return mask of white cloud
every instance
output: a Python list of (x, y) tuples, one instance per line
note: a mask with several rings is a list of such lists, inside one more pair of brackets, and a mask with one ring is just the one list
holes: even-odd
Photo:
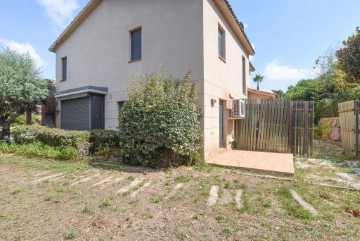
[(63, 28), (67, 25), (67, 23), (73, 19), (73, 13), (79, 6), (77, 0), (38, 0), (38, 3), (45, 8), (46, 13), (48, 16), (58, 27)]
[(264, 73), (264, 75), (268, 80), (277, 81), (291, 81), (305, 79), (309, 78), (313, 78), (315, 74), (311, 69), (304, 69), (296, 68), (290, 65), (281, 65), (279, 60), (278, 59), (274, 59), (266, 65)]
[(34, 60), (37, 67), (40, 68), (46, 65), (47, 64), (45, 60), (43, 60), (30, 43), (21, 43), (15, 42), (10, 40), (0, 39), (0, 45), (6, 48), (16, 51), (21, 54), (24, 54), (29, 53), (30, 55), (33, 59)]
[(246, 23), (243, 24), (245, 29), (249, 28), (248, 27), (248, 24)]

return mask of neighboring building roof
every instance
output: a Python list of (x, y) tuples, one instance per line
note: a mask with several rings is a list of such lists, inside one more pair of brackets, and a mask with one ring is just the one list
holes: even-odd
[(278, 95), (274, 93), (265, 91), (257, 90), (249, 88), (248, 87), (248, 92), (251, 93), (265, 96), (274, 98), (278, 98)]
[[(246, 50), (249, 55), (254, 55), (255, 52), (244, 30), (244, 26), (237, 18), (228, 0), (213, 0), (216, 4), (225, 18), (228, 22), (233, 30), (240, 41), (244, 46)], [(51, 46), (48, 50), (55, 53), (59, 46), (69, 38), (70, 36), (76, 29), (94, 10), (103, 0), (90, 0), (90, 1), (63, 32)]]

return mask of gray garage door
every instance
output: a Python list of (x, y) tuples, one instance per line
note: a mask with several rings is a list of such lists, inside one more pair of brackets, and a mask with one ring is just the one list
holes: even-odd
[(90, 101), (89, 97), (85, 97), (83, 98), (73, 99), (69, 100), (65, 100), (61, 101), (61, 127), (62, 129), (73, 130), (86, 130), (90, 129), (90, 112)]

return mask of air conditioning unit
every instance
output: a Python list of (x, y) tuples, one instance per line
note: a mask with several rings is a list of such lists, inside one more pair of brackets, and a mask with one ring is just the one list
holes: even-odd
[(232, 112), (233, 118), (245, 117), (245, 100), (243, 99), (234, 99), (233, 102), (233, 107)]

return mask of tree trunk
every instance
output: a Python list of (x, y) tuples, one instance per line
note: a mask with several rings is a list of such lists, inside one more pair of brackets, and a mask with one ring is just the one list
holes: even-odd
[(28, 125), (32, 125), (32, 112), (30, 111), (26, 111), (26, 123), (24, 124)]
[(259, 90), (259, 80), (257, 83), (257, 90)]
[(9, 124), (5, 122), (3, 125), (2, 131), (1, 134), (0, 139), (3, 140), (6, 138), (8, 141), (10, 137), (10, 124)]

